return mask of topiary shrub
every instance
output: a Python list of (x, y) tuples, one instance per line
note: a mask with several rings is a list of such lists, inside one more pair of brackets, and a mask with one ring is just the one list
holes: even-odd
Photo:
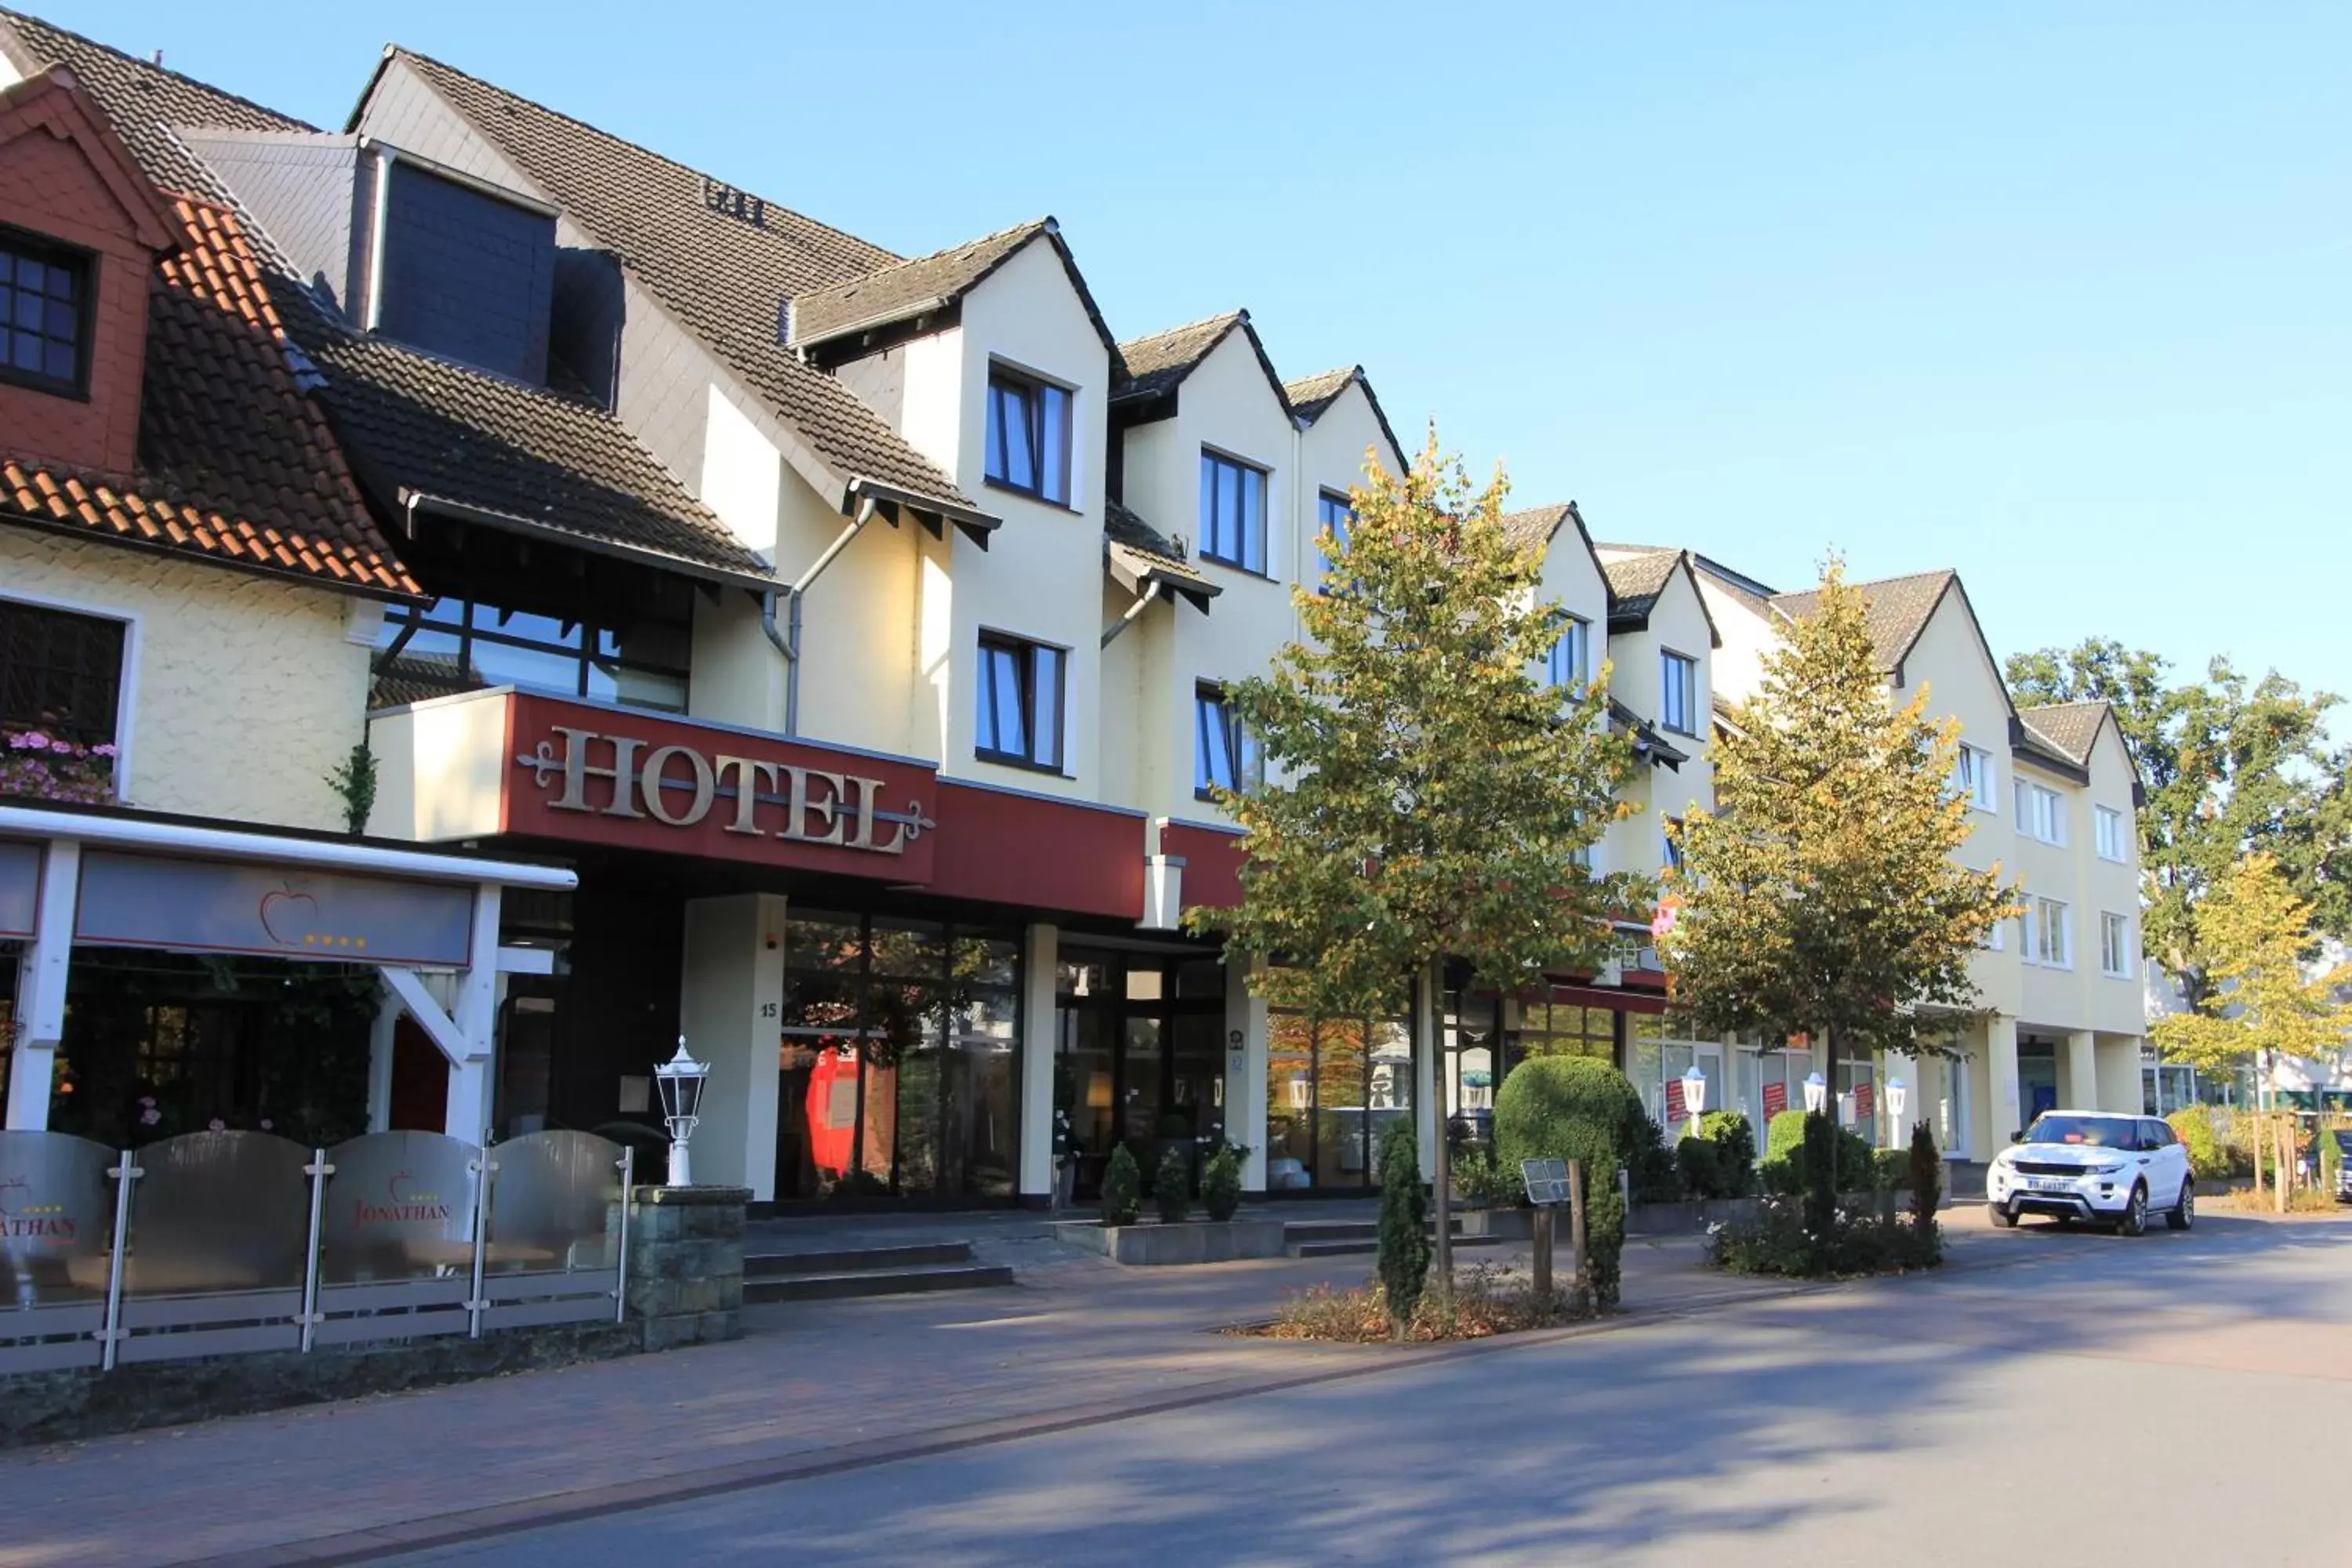
[(1807, 1112), (1803, 1125), (1803, 1139), (1798, 1160), (1801, 1181), (1801, 1221), (1807, 1235), (1827, 1238), (1835, 1229), (1837, 1205), (1837, 1131), (1827, 1113)]
[(1768, 1123), (1765, 1152), (1759, 1168), (1759, 1176), (1765, 1192), (1779, 1194), (1795, 1194), (1802, 1185), (1799, 1167), (1807, 1113), (1800, 1110), (1785, 1110), (1772, 1116)]
[(1753, 1128), (1744, 1111), (1728, 1110), (1706, 1113), (1701, 1119), (1701, 1136), (1714, 1144), (1716, 1152), (1717, 1188), (1706, 1195), (1731, 1198), (1746, 1197), (1755, 1190), (1757, 1153)]
[(1537, 1057), (1522, 1062), (1504, 1080), (1496, 1097), (1494, 1117), (1497, 1157), (1505, 1169), (1515, 1171), (1528, 1159), (1576, 1159), (1591, 1166), (1595, 1160), (1622, 1161), (1631, 1151), (1633, 1130), (1646, 1126), (1646, 1117), (1631, 1082), (1609, 1062), (1582, 1057)]
[(1244, 1151), (1238, 1146), (1228, 1143), (1221, 1146), (1206, 1163), (1202, 1173), (1200, 1199), (1210, 1219), (1216, 1222), (1229, 1221), (1238, 1208), (1242, 1195), (1242, 1164)]
[(1432, 1255), (1427, 1204), (1418, 1166), (1417, 1133), (1409, 1119), (1392, 1121), (1382, 1137), (1379, 1157), (1381, 1189), (1377, 1233), (1377, 1270), (1394, 1339), (1405, 1340), (1415, 1310), (1424, 1289)]
[(1191, 1200), (1190, 1162), (1182, 1146), (1171, 1144), (1163, 1154), (1155, 1174), (1152, 1198), (1162, 1224), (1179, 1224), (1187, 1217)]
[(1108, 1165), (1103, 1183), (1100, 1202), (1103, 1224), (1112, 1226), (1133, 1225), (1140, 1215), (1142, 1200), (1140, 1171), (1130, 1150), (1122, 1142), (1115, 1148)]
[(1867, 1189), (1878, 1193), (1893, 1193), (1907, 1189), (1912, 1179), (1911, 1154), (1909, 1149), (1874, 1149), (1871, 1152), (1871, 1179)]
[(2233, 1173), (2231, 1152), (2219, 1135), (2210, 1114), (2199, 1108), (2186, 1108), (2172, 1113), (2166, 1119), (2187, 1151), (2195, 1180), (2201, 1182), (2224, 1180)]
[(1941, 1251), (1935, 1217), (1941, 1202), (1943, 1163), (1927, 1121), (1915, 1122), (1908, 1152), (1908, 1179), (1911, 1194), (1911, 1221), (1914, 1233), (1934, 1251)]
[(1619, 1166), (1614, 1159), (1604, 1158), (1586, 1163), (1586, 1246), (1577, 1291), (1594, 1311), (1613, 1308), (1619, 1303), (1622, 1282), (1622, 1257), (1626, 1213), (1619, 1184)]
[(1708, 1199), (1721, 1195), (1722, 1184), (1717, 1146), (1713, 1141), (1699, 1136), (1685, 1136), (1676, 1144), (1675, 1156), (1678, 1174), (1684, 1195), (1691, 1199)]

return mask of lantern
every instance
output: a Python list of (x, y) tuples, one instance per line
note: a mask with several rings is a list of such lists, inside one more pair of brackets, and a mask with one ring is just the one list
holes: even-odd
[(698, 1119), (698, 1108), (710, 1071), (709, 1064), (690, 1058), (684, 1036), (680, 1035), (676, 1056), (656, 1068), (655, 1074), (671, 1141), (668, 1174), (669, 1185), (683, 1186), (691, 1184), (688, 1143)]

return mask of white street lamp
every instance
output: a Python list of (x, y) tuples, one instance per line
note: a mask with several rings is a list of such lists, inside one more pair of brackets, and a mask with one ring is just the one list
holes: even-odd
[(1695, 1063), (1681, 1078), (1685, 1107), (1689, 1119), (1689, 1135), (1695, 1138), (1700, 1135), (1700, 1118), (1705, 1108), (1707, 1082), (1700, 1068)]
[(688, 1054), (685, 1037), (681, 1034), (675, 1057), (656, 1068), (655, 1073), (671, 1140), (668, 1165), (668, 1184), (673, 1186), (686, 1186), (691, 1184), (688, 1142), (698, 1120), (698, 1108), (710, 1070), (710, 1064), (693, 1060)]
[(1821, 1073), (1817, 1070), (1809, 1074), (1802, 1084), (1806, 1109), (1809, 1113), (1822, 1113), (1827, 1110), (1829, 1101), (1828, 1083)]
[(1890, 1078), (1885, 1086), (1885, 1106), (1890, 1123), (1890, 1143), (1900, 1144), (1907, 1142), (1904, 1120), (1907, 1099), (1907, 1087), (1900, 1078)]

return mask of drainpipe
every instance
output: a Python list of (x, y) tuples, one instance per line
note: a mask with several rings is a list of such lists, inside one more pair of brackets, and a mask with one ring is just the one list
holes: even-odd
[[(847, 526), (793, 584), (780, 591), (772, 589), (762, 596), (761, 631), (786, 660), (787, 673), (783, 732), (787, 738), (797, 737), (803, 618), (803, 605), (806, 592), (876, 515), (878, 503), (873, 499), (863, 499)], [(786, 626), (780, 629), (777, 619), (780, 597), (788, 604)]]
[(1143, 612), (1160, 595), (1161, 583), (1155, 578), (1146, 583), (1144, 591), (1120, 618), (1101, 634), (1100, 646), (1106, 647), (1139, 618)]

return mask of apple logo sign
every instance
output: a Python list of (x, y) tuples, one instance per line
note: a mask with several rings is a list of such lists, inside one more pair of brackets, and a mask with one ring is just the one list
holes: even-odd
[(257, 911), (263, 930), (273, 942), (282, 946), (300, 946), (301, 924), (317, 925), (319, 903), (313, 895), (299, 889), (290, 880), (261, 896)]

